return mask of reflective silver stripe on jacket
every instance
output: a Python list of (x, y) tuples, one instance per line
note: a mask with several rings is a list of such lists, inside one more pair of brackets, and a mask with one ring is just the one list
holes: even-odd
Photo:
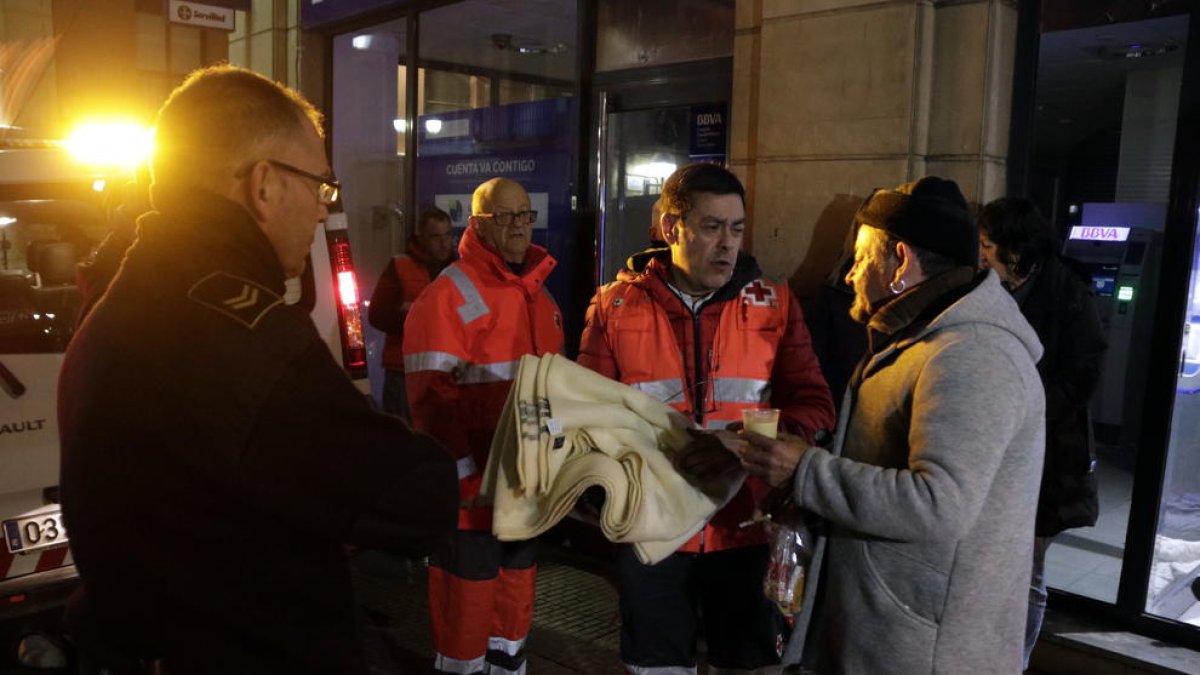
[(426, 371), (453, 372), (466, 364), (464, 360), (452, 354), (444, 352), (431, 351), (404, 355), (405, 372), (411, 373)]
[(631, 383), (630, 386), (643, 392), (660, 401), (668, 404), (685, 402), (684, 387), (682, 380), (676, 378), (653, 381)]
[(456, 460), (457, 476), (460, 480), (478, 473), (477, 466), (472, 457), (469, 455)]
[(736, 403), (765, 404), (769, 399), (770, 382), (766, 380), (746, 378), (716, 378), (713, 383), (713, 400), (719, 402)]
[(458, 675), (469, 675), (476, 673), (483, 672), (485, 667), (485, 657), (481, 656), (477, 658), (468, 660), (451, 658), (437, 652), (435, 659), (434, 667), (438, 672), (451, 673)]
[(442, 274), (447, 276), (454, 284), (465, 301), (457, 310), (461, 320), (466, 324), (486, 314), (490, 311), (474, 283), (467, 274), (459, 266), (452, 264), (445, 268)]
[(486, 364), (471, 364), (464, 367), (458, 380), (462, 384), (476, 384), (492, 382), (506, 382), (514, 379), (519, 367), (519, 360), (492, 363)]
[(405, 372), (412, 373), (424, 371), (444, 372), (453, 374), (457, 384), (474, 384), (512, 381), (519, 367), (519, 360), (480, 364), (471, 364), (451, 353), (431, 351), (404, 355)]

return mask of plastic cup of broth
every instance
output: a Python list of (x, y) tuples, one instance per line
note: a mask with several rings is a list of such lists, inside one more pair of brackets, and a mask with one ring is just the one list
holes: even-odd
[(773, 439), (777, 437), (780, 410), (775, 408), (768, 408), (764, 409), (749, 409), (743, 410), (743, 422), (745, 430), (754, 432)]

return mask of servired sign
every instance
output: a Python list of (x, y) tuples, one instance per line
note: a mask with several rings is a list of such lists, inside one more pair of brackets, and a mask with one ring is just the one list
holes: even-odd
[(231, 32), (235, 30), (235, 9), (217, 5), (199, 3), (182, 0), (168, 0), (167, 18), (169, 22), (206, 28), (217, 29)]

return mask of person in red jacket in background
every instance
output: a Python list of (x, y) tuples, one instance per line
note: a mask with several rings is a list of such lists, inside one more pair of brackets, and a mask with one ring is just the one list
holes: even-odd
[(530, 242), (537, 215), (523, 186), (512, 180), (495, 177), (475, 189), (469, 225), (459, 245), (460, 259), (447, 267), (415, 301), (406, 320), (403, 347), (407, 386), (414, 426), (440, 440), (457, 460), (460, 504), (458, 532), (430, 556), (428, 586), (436, 671), (447, 673), (525, 673), (524, 643), (532, 622), (536, 568), (533, 541), (500, 543), (492, 534), (492, 509), (477, 499), (491, 439), (522, 356), (561, 352), (563, 344), (562, 317), (556, 303), (542, 286), (556, 263), (545, 249)]
[(372, 295), (368, 315), (370, 325), (386, 334), (382, 356), (382, 365), (385, 372), (381, 405), (385, 411), (411, 419), (404, 379), (403, 347), (403, 328), (408, 312), (416, 298), (453, 259), (454, 245), (450, 216), (439, 208), (431, 207), (420, 213), (415, 231), (408, 241), (405, 253), (394, 257), (391, 264), (383, 270)]
[[(736, 177), (720, 166), (700, 163), (684, 166), (667, 179), (663, 189), (661, 227), (669, 248), (654, 253), (641, 269), (623, 269), (615, 282), (600, 289), (589, 307), (578, 360), (583, 365), (650, 394), (689, 415), (702, 429), (724, 428), (740, 422), (745, 408), (779, 407), (781, 428), (808, 439), (835, 424), (831, 397), (812, 349), (799, 305), (786, 286), (763, 280), (756, 259), (740, 250), (745, 226), (744, 189)], [(763, 595), (762, 583), (769, 558), (762, 524), (741, 526), (753, 518), (756, 503), (766, 492), (766, 484), (749, 479), (740, 492), (712, 518), (705, 528), (670, 557), (652, 566), (640, 563), (628, 545), (618, 553), (618, 586), (621, 616), (621, 657), (629, 672), (642, 675), (695, 672), (696, 635), (704, 635), (711, 673), (715, 669), (750, 670), (778, 665), (787, 627), (781, 614)]]

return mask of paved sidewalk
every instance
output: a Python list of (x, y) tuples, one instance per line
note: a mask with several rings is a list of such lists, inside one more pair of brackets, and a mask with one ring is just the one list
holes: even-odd
[[(559, 547), (548, 545), (543, 547), (537, 582), (537, 597), (532, 633), (526, 645), (530, 675), (569, 675), (577, 673), (592, 675), (624, 675), (618, 656), (619, 620), (615, 588), (600, 573), (584, 569)], [(431, 672), (432, 653), (429, 643), (428, 609), (425, 582), (425, 570), (421, 563), (363, 550), (355, 559), (355, 581), (361, 604), (366, 608), (366, 635), (368, 656), (374, 675), (422, 675)]]

